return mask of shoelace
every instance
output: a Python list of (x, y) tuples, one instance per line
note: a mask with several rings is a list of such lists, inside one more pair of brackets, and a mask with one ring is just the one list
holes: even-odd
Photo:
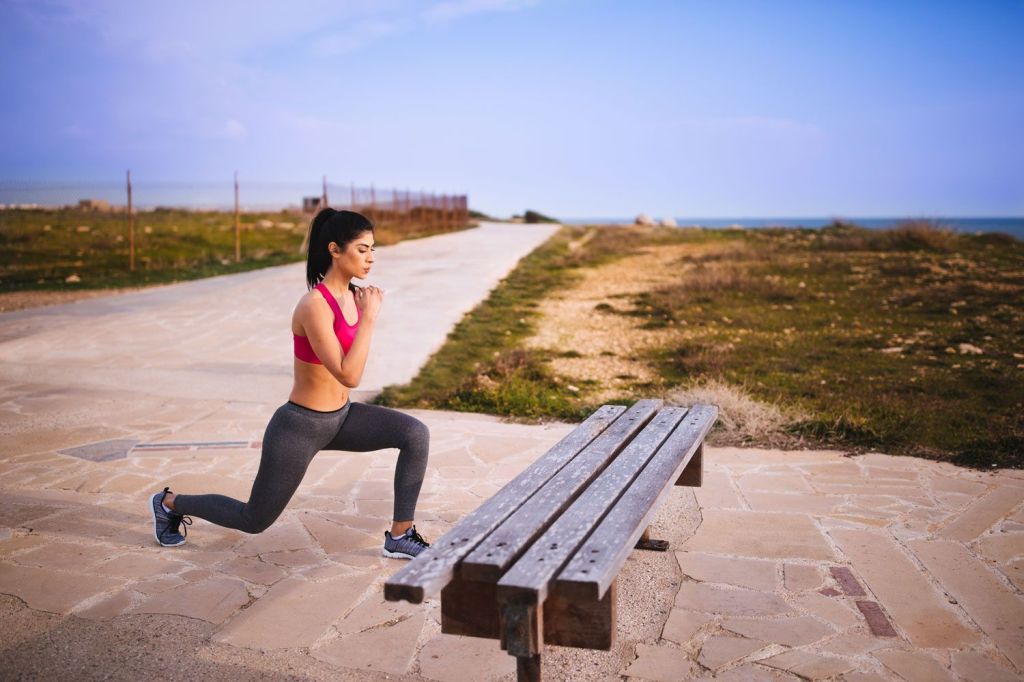
[(424, 547), (430, 547), (429, 543), (420, 535), (413, 525), (411, 534), (407, 536), (408, 539)]
[(168, 514), (168, 524), (162, 535), (168, 533), (174, 534), (179, 532), (179, 529), (183, 530), (182, 536), (187, 538), (187, 527), (192, 525), (192, 518), (179, 514), (173, 513)]

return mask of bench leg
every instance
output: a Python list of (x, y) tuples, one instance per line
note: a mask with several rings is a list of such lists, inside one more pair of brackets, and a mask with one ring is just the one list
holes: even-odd
[(541, 652), (543, 645), (543, 614), (541, 605), (505, 604), (502, 611), (505, 647), (509, 654), (517, 657), (517, 678), (519, 682), (541, 682)]
[(656, 551), (667, 551), (669, 547), (669, 542), (665, 540), (651, 539), (649, 533), (649, 528), (645, 529), (641, 537), (637, 542), (635, 546), (636, 549), (640, 549)]
[(517, 682), (541, 682), (541, 656), (539, 654), (528, 657), (517, 657)]

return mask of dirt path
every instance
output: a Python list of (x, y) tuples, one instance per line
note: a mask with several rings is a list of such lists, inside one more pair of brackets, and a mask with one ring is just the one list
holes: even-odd
[(34, 291), (0, 292), (0, 312), (6, 312), (53, 305), (69, 303), (78, 301), (139, 291), (142, 288), (131, 288), (115, 289), (94, 289), (75, 291)]

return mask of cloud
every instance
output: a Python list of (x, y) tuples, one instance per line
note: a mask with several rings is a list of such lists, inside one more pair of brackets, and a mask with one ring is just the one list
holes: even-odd
[(236, 139), (245, 137), (247, 130), (244, 124), (230, 117), (225, 123), (223, 129), (223, 136), (229, 138)]
[(428, 22), (448, 21), (475, 14), (494, 12), (514, 12), (536, 4), (538, 0), (448, 0), (437, 4), (424, 11), (422, 15)]
[(349, 29), (329, 33), (320, 37), (313, 43), (312, 50), (314, 55), (321, 57), (329, 57), (353, 52), (364, 47), (380, 38), (399, 31), (398, 24), (388, 21), (363, 21)]
[(79, 29), (108, 50), (137, 59), (141, 57), (160, 63), (188, 59), (211, 60), (235, 60), (271, 46), (285, 46), (317, 34), (321, 28), (371, 21), (398, 13), (401, 4), (393, 0), (302, 0), (297, 3), (281, 3), (270, 0), (228, 0), (212, 3), (201, 0), (183, 0), (177, 3), (92, 2), (88, 0), (50, 0), (43, 2), (14, 1), (13, 6), (20, 18), (45, 37), (52, 24)]

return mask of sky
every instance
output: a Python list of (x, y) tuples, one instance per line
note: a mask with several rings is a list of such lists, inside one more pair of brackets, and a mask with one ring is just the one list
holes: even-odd
[(1024, 1), (753, 1), (452, 0), (407, 2), (345, 0), (124, 2), (112, 0), (0, 0), (0, 181), (118, 182), (129, 167), (138, 181), (220, 181), (238, 171), (242, 180), (335, 182), (469, 194), (471, 207), (502, 217), (529, 208), (563, 218), (632, 216), (721, 217), (882, 216), (1023, 216), (1024, 205)]

